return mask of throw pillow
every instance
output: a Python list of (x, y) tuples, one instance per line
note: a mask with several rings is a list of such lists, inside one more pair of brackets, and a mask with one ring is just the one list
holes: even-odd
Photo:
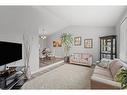
[(77, 53), (74, 54), (75, 58), (76, 59), (80, 59), (81, 58), (81, 54)]
[(101, 58), (101, 62), (97, 65), (104, 68), (109, 68), (109, 65), (111, 61), (112, 60), (103, 58), (102, 60)]

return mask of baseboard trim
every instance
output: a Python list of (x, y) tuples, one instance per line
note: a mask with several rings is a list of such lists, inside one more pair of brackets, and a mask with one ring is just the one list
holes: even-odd
[(81, 66), (87, 67), (91, 68), (91, 66), (81, 64), (71, 63), (67, 63), (69, 64)]
[(37, 74), (35, 73), (41, 72), (48, 69), (53, 67), (54, 65), (54, 67), (60, 64), (64, 64), (64, 60), (57, 62), (53, 64), (43, 67), (32, 73), (32, 75)]

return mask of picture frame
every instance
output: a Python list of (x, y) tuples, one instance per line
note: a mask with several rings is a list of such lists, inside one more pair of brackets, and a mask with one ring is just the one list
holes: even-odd
[(60, 39), (56, 39), (58, 40), (54, 40), (53, 43), (53, 47), (62, 47), (62, 43)]
[(77, 46), (81, 46), (81, 37), (74, 37), (74, 45)]
[(93, 48), (93, 39), (85, 39), (84, 42), (84, 48)]

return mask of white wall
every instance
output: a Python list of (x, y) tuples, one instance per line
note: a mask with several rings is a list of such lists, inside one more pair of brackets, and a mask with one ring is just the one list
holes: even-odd
[[(5, 26), (2, 26), (0, 25), (0, 41), (14, 42), (17, 43), (22, 43), (22, 36), (21, 38), (22, 32), (20, 35), (19, 33), (15, 31), (12, 33), (10, 29), (9, 31), (9, 27)], [(18, 61), (17, 61), (10, 63), (12, 64), (7, 64), (7, 66), (11, 66), (9, 65), (13, 66), (11, 65), (16, 66), (14, 65), (20, 66), (24, 66), (23, 61), (23, 59)], [(23, 55), (24, 51), (23, 46), (22, 48), (22, 58), (25, 58), (24, 57), (24, 53)], [(0, 71), (4, 69), (4, 66), (0, 66)], [(5, 32), (4, 29), (8, 29), (8, 34), (6, 30)], [(2, 22), (0, 22), (1, 25)], [(0, 19), (1, 20), (1, 17)], [(6, 53), (6, 52), (5, 51), (5, 53)]]
[[(68, 27), (67, 27), (60, 31), (49, 36), (48, 37), (47, 41), (48, 43), (47, 47), (48, 47), (53, 51), (55, 51), (55, 55), (58, 56), (63, 57), (64, 55), (64, 51), (63, 47), (54, 48), (52, 45), (52, 41), (56, 39), (60, 38), (61, 33), (64, 32), (68, 32), (72, 34), (74, 36), (72, 37), (81, 36), (82, 38), (82, 43), (81, 41), (82, 45), (80, 46), (72, 46), (70, 53), (70, 54), (78, 52), (80, 53), (81, 52), (91, 53), (93, 56), (93, 61), (96, 62), (94, 61), (99, 60), (99, 52), (100, 48), (99, 48), (100, 46), (99, 41), (99, 37), (109, 35), (115, 35), (115, 27), (95, 27), (79, 26), (70, 26)], [(88, 49), (84, 48), (84, 39), (90, 39), (92, 38), (93, 40), (93, 47), (92, 49)]]
[[(19, 28), (19, 26), (17, 26), (17, 21), (15, 21), (19, 18), (17, 17), (16, 19), (15, 14), (19, 14), (19, 12), (15, 12), (17, 11), (13, 8), (5, 7), (7, 8), (3, 7), (0, 7), (0, 41), (4, 41), (11, 42), (20, 43), (24, 42), (22, 40), (22, 33)], [(12, 64), (10, 65), (24, 65), (23, 62), (23, 58), (22, 60), (10, 63)], [(1, 66), (0, 69), (3, 70), (3, 68), (2, 68), (3, 66)]]
[[(122, 24), (122, 26), (121, 26), (121, 22), (127, 17), (127, 10), (126, 10), (121, 17), (116, 26), (116, 34), (117, 34), (117, 47), (118, 47), (118, 56), (122, 60), (127, 62), (127, 49), (126, 48), (127, 48), (127, 46), (124, 47), (121, 46), (121, 44), (123, 44), (123, 39), (122, 38), (124, 38), (124, 37), (120, 36), (121, 35), (121, 29), (124, 28), (123, 25), (125, 26), (127, 26), (127, 24), (125, 23)], [(127, 33), (124, 34), (125, 38), (127, 37)], [(122, 53), (124, 53), (123, 55)], [(124, 52), (123, 52), (124, 49)], [(126, 25), (125, 25), (126, 24)], [(125, 30), (126, 31), (126, 30)], [(121, 47), (120, 46), (121, 46)], [(125, 50), (126, 49), (126, 50)], [(121, 50), (122, 50), (122, 51)], [(121, 56), (121, 57), (120, 57)]]
[[(56, 31), (58, 32), (53, 34), (52, 34), (48, 40), (47, 38), (47, 46), (53, 50), (55, 50), (57, 56), (64, 56), (64, 53), (63, 48), (53, 48), (52, 45), (52, 41), (55, 39), (59, 38), (61, 34), (61, 32), (69, 32), (73, 34), (73, 36), (82, 36), (82, 46), (78, 46), (81, 48), (75, 47), (77, 46), (72, 47), (71, 53), (76, 52), (91, 52), (94, 56), (94, 60), (98, 60), (99, 56), (99, 36), (103, 36), (113, 34), (115, 34), (114, 28), (110, 27), (105, 28), (101, 27), (93, 27), (77, 26), (73, 26), (66, 27), (67, 25), (69, 25), (58, 17), (52, 14), (50, 11), (43, 9), (43, 7), (38, 7), (12, 6), (1, 6), (0, 9), (0, 41), (8, 41), (12, 42), (23, 43), (23, 38), (22, 40), (23, 33), (27, 33), (31, 38), (32, 45), (31, 48), (32, 51), (31, 52), (30, 65), (32, 73), (38, 71), (39, 67), (39, 46), (38, 31), (38, 27), (39, 29), (40, 25), (43, 25), (47, 32), (49, 31), (54, 32), (52, 31)], [(83, 45), (84, 39), (87, 38), (93, 38), (94, 44), (93, 49), (85, 49)], [(17, 64), (21, 65), (24, 63), (23, 60), (22, 60), (13, 63), (16, 64), (17, 66)], [(63, 30), (59, 31), (58, 30), (62, 28), (65, 27)]]
[[(40, 14), (37, 10), (31, 7), (11, 7), (3, 6), (5, 7), (0, 7), (0, 40), (5, 41), (14, 42), (18, 42), (23, 44), (23, 33), (27, 32), (31, 38), (33, 43), (33, 45), (31, 47), (31, 51), (30, 66), (32, 73), (37, 70), (39, 69), (39, 57), (38, 40), (38, 27), (41, 23), (41, 19)], [(22, 65), (24, 64), (24, 59), (23, 61), (24, 57), (23, 59), (19, 61), (17, 61), (17, 63), (14, 62), (16, 66), (19, 62), (21, 66)], [(24, 49), (23, 52), (24, 54)]]
[(48, 35), (60, 30), (64, 28), (65, 27), (67, 27), (70, 23), (62, 18), (58, 15), (57, 15), (53, 12), (49, 10), (46, 8), (44, 7), (46, 6), (41, 6), (39, 7), (38, 5), (37, 7), (33, 7), (35, 8), (41, 13), (41, 17), (42, 21), (41, 19), (42, 23), (41, 21), (41, 26), (43, 26), (43, 27), (46, 31), (46, 35)]
[[(40, 26), (41, 25), (42, 27), (43, 25), (46, 30), (46, 31), (50, 31), (51, 33), (60, 29), (64, 27), (66, 27), (67, 23), (58, 17), (51, 13), (51, 12), (40, 6), (38, 7), (34, 7), (28, 6), (30, 7), (24, 6), (1, 6), (0, 9), (0, 40), (2, 41), (6, 41), (22, 43), (23, 45), (23, 34), (25, 33), (29, 35), (31, 40), (32, 45), (31, 46), (30, 64), (30, 66), (32, 73), (38, 71), (39, 67), (39, 42), (38, 33), (38, 29)], [(17, 65), (19, 62), (19, 65), (24, 64), (24, 58), (16, 63), (14, 62)]]

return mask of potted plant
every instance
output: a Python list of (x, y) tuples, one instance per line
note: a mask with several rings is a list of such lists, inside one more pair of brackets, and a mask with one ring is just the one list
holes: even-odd
[(123, 89), (127, 89), (127, 69), (121, 69), (120, 73), (117, 75), (117, 79), (119, 83), (120, 82)]
[(69, 33), (62, 33), (61, 38), (62, 45), (64, 46), (64, 50), (65, 54), (64, 60), (65, 62), (69, 62), (69, 53), (71, 46), (73, 42), (73, 38), (71, 34)]

